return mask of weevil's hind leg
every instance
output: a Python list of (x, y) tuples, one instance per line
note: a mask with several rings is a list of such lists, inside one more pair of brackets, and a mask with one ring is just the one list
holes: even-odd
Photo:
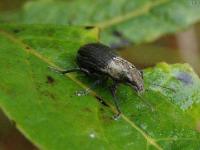
[(114, 80), (113, 86), (112, 84), (110, 88), (111, 92), (111, 93), (113, 97), (113, 101), (117, 110), (117, 114), (115, 116), (114, 114), (114, 119), (120, 118), (119, 117), (121, 113), (118, 103), (118, 100), (116, 96), (116, 91), (119, 84), (119, 82), (115, 81)]
[(88, 94), (89, 94), (90, 90), (95, 88), (98, 84), (102, 83), (102, 79), (99, 79), (97, 80), (88, 88), (84, 90), (76, 91), (76, 95), (79, 96), (84, 96)]
[(87, 74), (89, 74), (91, 73), (87, 70), (83, 68), (79, 68), (79, 67), (65, 70), (60, 70), (54, 67), (49, 67), (50, 69), (54, 71), (62, 74), (66, 74), (72, 72), (83, 72)]

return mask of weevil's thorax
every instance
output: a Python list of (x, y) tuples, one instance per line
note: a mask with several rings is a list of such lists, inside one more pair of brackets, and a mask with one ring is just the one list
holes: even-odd
[(122, 82), (126, 82), (127, 84), (132, 85), (137, 92), (142, 92), (144, 91), (144, 87), (143, 78), (139, 70), (131, 63), (124, 59), (120, 57), (116, 56), (117, 57), (114, 57), (109, 61), (107, 66), (104, 69), (111, 77), (117, 80)]

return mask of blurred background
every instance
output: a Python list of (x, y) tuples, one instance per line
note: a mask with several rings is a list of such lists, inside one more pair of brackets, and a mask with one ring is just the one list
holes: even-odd
[[(178, 63), (189, 63), (199, 75), (200, 73), (200, 25), (198, 22), (182, 30), (173, 34), (166, 34), (157, 39), (152, 42), (145, 42), (145, 44), (136, 44), (133, 42), (129, 42), (129, 39), (124, 38), (123, 41), (125, 42), (119, 43), (111, 43), (110, 45), (117, 48), (120, 54), (127, 59), (132, 62), (138, 67), (143, 69), (150, 66), (154, 66), (157, 62)], [(0, 149), (7, 150), (27, 150), (38, 149), (32, 145), (15, 127), (15, 123), (7, 119), (0, 110)], [(0, 22), (5, 23), (12, 23), (12, 21), (21, 16), (20, 15), (21, 11), (28, 0), (0, 0)], [(200, 10), (200, 1), (194, 1), (190, 0), (191, 4), (196, 5), (193, 7), (198, 7)], [(123, 38), (119, 33), (116, 34), (121, 38)]]

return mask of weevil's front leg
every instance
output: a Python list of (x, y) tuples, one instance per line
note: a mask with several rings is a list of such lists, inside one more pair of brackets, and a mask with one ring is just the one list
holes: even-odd
[(54, 71), (62, 74), (66, 74), (72, 72), (83, 72), (87, 74), (91, 74), (90, 73), (87, 69), (76, 67), (78, 68), (74, 68), (65, 70), (60, 70), (56, 68), (52, 67), (49, 67), (50, 69)]
[(142, 79), (144, 79), (144, 71), (143, 70), (139, 70), (139, 71), (141, 75)]
[(110, 88), (113, 98), (113, 100), (117, 110), (117, 113), (114, 117), (114, 119), (116, 119), (120, 116), (121, 112), (118, 104), (118, 100), (116, 96), (116, 91), (119, 84), (120, 83), (116, 81), (115, 80), (113, 84)]

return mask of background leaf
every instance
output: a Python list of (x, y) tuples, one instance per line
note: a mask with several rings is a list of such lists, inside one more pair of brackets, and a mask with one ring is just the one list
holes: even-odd
[(37, 1), (28, 2), (25, 6), (22, 15), (22, 20), (19, 22), (28, 23), (62, 24), (79, 25), (87, 25), (97, 26), (102, 28), (101, 39), (104, 43), (111, 44), (120, 42), (122, 39), (115, 35), (117, 30), (125, 38), (135, 43), (142, 43), (152, 41), (161, 36), (170, 33), (174, 33), (191, 25), (196, 22), (200, 20), (200, 10), (198, 6), (191, 0), (137, 0), (133, 1), (127, 0), (122, 0), (118, 1), (112, 0), (109, 1), (105, 0), (98, 0), (94, 1), (90, 0), (80, 0), (68, 1), (64, 0), (58, 1), (51, 0), (43, 1), (45, 0), (41, 0)]
[[(29, 139), (42, 149), (64, 149), (68, 148), (77, 149), (134, 149), (138, 150), (149, 149), (180, 149), (184, 150), (193, 149), (198, 149), (200, 145), (199, 122), (200, 107), (199, 103), (200, 97), (200, 81), (198, 77), (188, 65), (170, 65), (162, 63), (153, 68), (145, 69), (145, 86), (147, 90), (143, 95), (139, 96), (130, 88), (124, 85), (120, 86), (117, 95), (120, 100), (120, 104), (123, 114), (117, 121), (112, 118), (115, 111), (109, 91), (105, 88), (107, 84), (98, 87), (96, 91), (86, 96), (77, 96), (75, 92), (82, 89), (91, 84), (93, 80), (80, 73), (73, 73), (63, 76), (49, 69), (48, 66), (53, 66), (61, 69), (75, 67), (75, 57), (77, 49), (85, 43), (97, 41), (97, 28), (87, 29), (76, 27), (47, 26), (1, 25), (0, 30), (0, 65), (0, 106), (9, 117), (24, 134)], [(100, 103), (98, 94), (103, 98), (103, 103)], [(159, 87), (162, 86), (176, 90), (174, 91), (164, 88)], [(155, 86), (156, 83), (161, 86)]]

